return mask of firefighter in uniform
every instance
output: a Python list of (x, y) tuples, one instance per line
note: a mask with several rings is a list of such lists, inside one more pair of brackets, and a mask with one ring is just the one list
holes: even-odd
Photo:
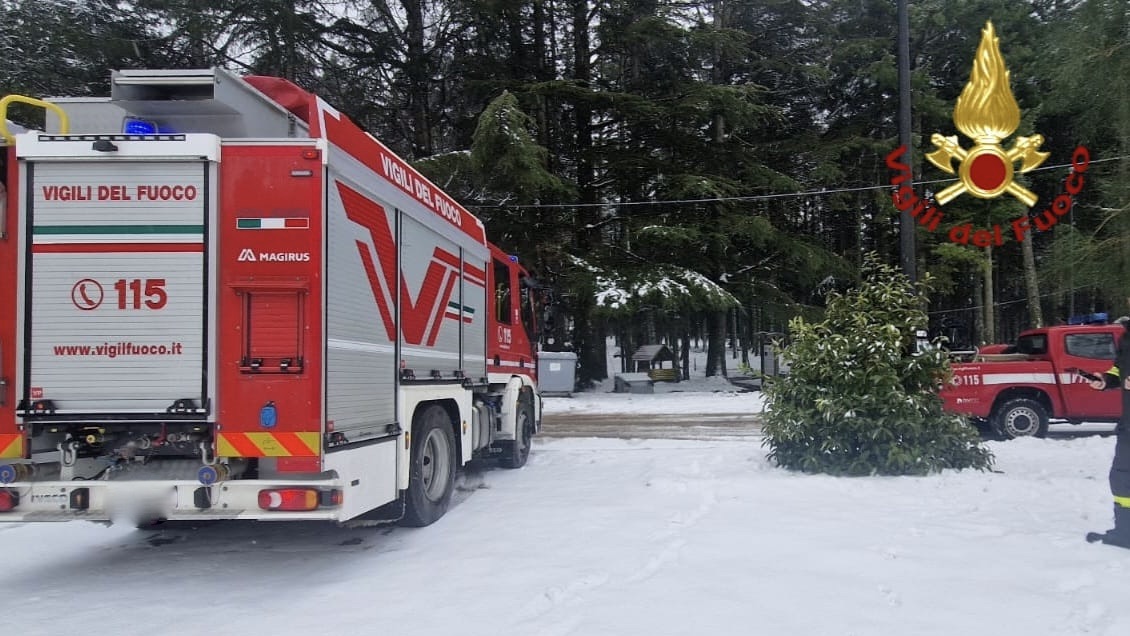
[(1104, 533), (1088, 533), (1087, 537), (1088, 541), (1101, 541), (1106, 544), (1130, 548), (1130, 318), (1123, 317), (1116, 321), (1127, 330), (1121, 339), (1113, 366), (1099, 378), (1090, 381), (1093, 389), (1102, 390), (1118, 388), (1121, 393), (1122, 409), (1116, 432), (1116, 441), (1115, 452), (1109, 475), (1109, 482), (1114, 501), (1114, 528)]

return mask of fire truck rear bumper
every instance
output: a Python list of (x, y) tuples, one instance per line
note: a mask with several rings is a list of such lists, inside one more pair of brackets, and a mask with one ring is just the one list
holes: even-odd
[[(295, 481), (271, 480), (239, 480), (207, 485), (192, 481), (62, 481), (22, 482), (0, 485), (0, 522), (42, 522), (82, 520), (100, 522), (139, 524), (165, 520), (181, 521), (231, 519), (268, 520), (341, 520), (340, 492), (342, 487), (335, 480)], [(307, 509), (268, 509), (283, 500), (277, 493), (310, 494), (297, 505)]]

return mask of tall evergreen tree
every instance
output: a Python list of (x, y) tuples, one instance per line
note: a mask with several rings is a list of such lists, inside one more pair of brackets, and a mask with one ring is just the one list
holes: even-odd
[(481, 185), (487, 199), (498, 204), (496, 208), (487, 208), (493, 238), (507, 249), (534, 248), (560, 233), (551, 216), (532, 213), (525, 206), (542, 202), (556, 202), (571, 197), (569, 186), (563, 180), (547, 171), (548, 154), (545, 148), (537, 144), (532, 132), (533, 120), (522, 111), (515, 96), (505, 91), (483, 111), (474, 135), (470, 159), (475, 182)]
[[(1130, 295), (1130, 101), (1130, 5), (1116, 0), (1085, 0), (1065, 11), (1053, 27), (1046, 68), (1051, 76), (1042, 112), (1044, 127), (1061, 130), (1056, 156), (1067, 158), (1078, 143), (1087, 147), (1093, 163), (1085, 173), (1086, 184), (1082, 192), (1076, 197), (1069, 217), (1056, 226), (1055, 237), (1044, 265), (1050, 279), (1055, 282), (1063, 313), (1097, 310), (1124, 312), (1124, 299)], [(1065, 178), (1067, 170), (1059, 169), (1058, 177)]]
[[(161, 49), (162, 35), (145, 27), (146, 22), (137, 20), (121, 3), (98, 0), (0, 0), (0, 69), (0, 77), (4, 77), (4, 92), (20, 93), (39, 98), (70, 95), (108, 95), (111, 69), (163, 64), (169, 61)], [(31, 125), (41, 126), (42, 122), (26, 121)]]

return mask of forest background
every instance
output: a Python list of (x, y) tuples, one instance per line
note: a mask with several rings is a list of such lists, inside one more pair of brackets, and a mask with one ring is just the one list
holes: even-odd
[[(322, 96), (411, 162), (487, 223), (490, 239), (518, 256), (544, 287), (544, 348), (578, 352), (580, 383), (605, 378), (606, 337), (615, 336), (626, 355), (642, 343), (667, 342), (687, 365), (690, 343), (707, 343), (707, 375), (726, 373), (725, 355), (746, 357), (785, 332), (792, 316), (819, 317), (827, 292), (851, 286), (868, 251), (899, 263), (899, 230), (885, 157), (897, 147), (896, 2), (892, 0), (153, 0), (0, 0), (0, 92), (42, 97), (108, 94), (110, 69), (224, 67), (237, 73), (282, 76)], [(953, 136), (952, 108), (967, 80), (985, 21), (993, 20), (1023, 118), (1016, 135), (1044, 134), (1049, 160), (1019, 180), (1041, 198), (1031, 210), (1011, 197), (983, 200), (964, 195), (946, 206), (941, 229), (916, 229), (916, 273), (933, 277), (937, 289), (927, 300), (931, 335), (945, 335), (956, 348), (1011, 339), (1020, 330), (1095, 311), (1124, 314), (1130, 291), (1130, 4), (1123, 0), (922, 0), (909, 2), (914, 176), (918, 195), (928, 198), (954, 179), (923, 160), (934, 132)], [(1085, 187), (1056, 226), (1017, 243), (1009, 230), (1009, 220), (1042, 212), (1063, 189), (1078, 144), (1091, 151)], [(1004, 229), (1003, 245), (986, 247), (953, 243), (946, 233), (962, 223)], [(12, 109), (12, 119), (35, 126), (34, 114)]]

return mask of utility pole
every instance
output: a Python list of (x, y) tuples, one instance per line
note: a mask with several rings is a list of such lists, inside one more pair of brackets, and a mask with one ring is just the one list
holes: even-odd
[[(908, 0), (897, 0), (898, 37), (897, 35), (899, 100), (899, 144), (907, 150), (902, 160), (911, 168), (911, 174), (913, 178), (913, 156), (911, 138), (911, 107), (909, 33)], [(915, 221), (909, 210), (901, 212), (899, 226), (900, 248), (900, 259), (903, 273), (913, 282), (917, 281), (916, 270), (916, 260)], [(908, 185), (913, 186), (913, 179)]]

